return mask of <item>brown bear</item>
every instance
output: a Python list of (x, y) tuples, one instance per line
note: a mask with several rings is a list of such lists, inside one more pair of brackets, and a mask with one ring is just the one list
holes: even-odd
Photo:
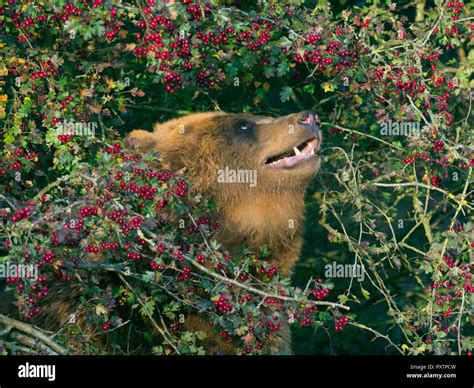
[[(125, 141), (141, 151), (158, 151), (161, 159), (171, 164), (172, 169), (186, 168), (194, 192), (199, 192), (216, 200), (219, 219), (221, 226), (216, 239), (229, 251), (245, 246), (256, 252), (263, 246), (267, 246), (271, 254), (268, 260), (277, 266), (281, 274), (290, 275), (294, 264), (299, 256), (302, 240), (302, 226), (304, 211), (304, 198), (306, 187), (320, 167), (321, 159), (315, 152), (320, 148), (321, 140), (318, 116), (308, 111), (280, 117), (257, 116), (245, 113), (233, 114), (219, 112), (197, 113), (156, 125), (153, 132), (133, 130)], [(54, 330), (65, 325), (70, 317), (80, 306), (80, 295), (84, 293), (79, 284), (72, 284), (66, 291), (59, 285), (49, 289), (48, 301), (34, 323), (45, 329)], [(224, 342), (204, 318), (198, 315), (187, 317), (185, 324), (188, 330), (207, 332), (204, 346), (208, 354), (236, 354), (233, 346)], [(291, 353), (291, 334), (288, 326), (281, 329), (264, 350), (269, 353)]]
[(311, 112), (304, 112), (276, 118), (246, 114), (231, 114), (220, 112), (197, 113), (156, 125), (153, 132), (134, 130), (129, 134), (128, 141), (143, 151), (157, 150), (163, 160), (171, 163), (173, 169), (187, 168), (193, 190), (204, 194), (216, 200), (222, 228), (218, 238), (227, 249), (242, 245), (256, 250), (265, 244), (272, 253), (271, 262), (277, 266), (282, 274), (288, 275), (299, 255), (302, 242), (301, 231), (304, 209), (304, 196), (307, 185), (320, 168), (320, 158), (315, 152), (320, 148), (321, 132), (318, 127), (319, 117)]
[[(304, 197), (307, 185), (319, 170), (321, 159), (315, 152), (319, 149), (321, 142), (318, 116), (308, 110), (300, 113), (276, 118), (246, 114), (232, 114), (221, 112), (197, 113), (156, 125), (153, 133), (142, 130), (135, 130), (130, 133), (128, 141), (144, 151), (157, 150), (164, 161), (170, 161), (173, 168), (187, 168), (193, 189), (215, 199), (218, 206), (218, 212), (222, 226), (217, 238), (229, 251), (242, 245), (256, 251), (265, 244), (271, 253), (269, 261), (277, 266), (281, 274), (290, 275), (294, 264), (298, 258), (302, 243), (302, 226), (304, 211)], [(209, 353), (236, 353), (233, 349), (217, 338), (205, 320), (194, 315), (187, 320), (190, 329), (208, 332), (206, 348)], [(289, 327), (285, 327), (269, 345), (268, 351), (272, 353), (291, 353), (291, 339)]]

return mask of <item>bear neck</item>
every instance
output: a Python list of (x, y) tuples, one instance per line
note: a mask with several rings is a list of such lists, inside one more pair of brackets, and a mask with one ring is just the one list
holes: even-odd
[(302, 243), (302, 225), (304, 214), (304, 192), (287, 192), (283, 193), (269, 193), (245, 199), (216, 198), (218, 206), (222, 228), (217, 237), (219, 241), (228, 249), (232, 251), (244, 246), (258, 254), (261, 247), (266, 246), (271, 254), (267, 260), (272, 264), (276, 265), (281, 274), (290, 275), (293, 267), (299, 256)]

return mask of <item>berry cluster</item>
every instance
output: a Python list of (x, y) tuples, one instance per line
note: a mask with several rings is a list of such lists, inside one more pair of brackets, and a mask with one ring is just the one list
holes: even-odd
[(68, 134), (61, 134), (57, 136), (59, 137), (58, 138), (62, 144), (66, 144), (70, 142), (71, 140), (71, 136)]
[(191, 273), (191, 269), (188, 267), (183, 267), (182, 272), (177, 278), (177, 279), (178, 282), (182, 282), (188, 279)]
[(79, 210), (79, 214), (84, 218), (92, 216), (96, 216), (98, 213), (98, 207), (93, 207), (87, 206), (80, 209)]
[(22, 220), (30, 216), (31, 214), (30, 208), (27, 206), (24, 207), (18, 210), (12, 215), (11, 220), (13, 222), (17, 222)]
[(233, 307), (233, 304), (229, 302), (229, 300), (225, 297), (221, 295), (213, 302), (216, 307), (217, 311), (221, 314), (225, 314), (232, 311)]
[(278, 272), (278, 267), (277, 269), (276, 265), (271, 265), (268, 269), (262, 268), (260, 268), (258, 272), (266, 277), (270, 279), (274, 277)]
[(318, 300), (322, 300), (327, 298), (329, 294), (329, 289), (327, 288), (315, 288), (311, 293), (311, 295), (315, 297)]
[(335, 324), (334, 326), (334, 330), (337, 331), (341, 331), (343, 330), (345, 325), (349, 322), (349, 318), (345, 317), (341, 317)]

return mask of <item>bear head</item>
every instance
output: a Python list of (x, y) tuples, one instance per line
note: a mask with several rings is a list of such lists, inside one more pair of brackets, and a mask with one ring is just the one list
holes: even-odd
[[(163, 160), (170, 163), (174, 169), (187, 168), (194, 188), (218, 197), (222, 195), (239, 200), (252, 197), (258, 194), (297, 191), (303, 191), (309, 181), (318, 171), (321, 161), (320, 157), (316, 154), (321, 144), (321, 134), (318, 116), (308, 110), (300, 113), (279, 117), (258, 116), (244, 113), (234, 114), (215, 112), (192, 114), (160, 124), (156, 124), (152, 133), (142, 130), (134, 130), (129, 134), (128, 141), (144, 152), (153, 150), (158, 151)], [(236, 183), (236, 185), (221, 186), (220, 183)]]
[(265, 244), (272, 252), (279, 252), (271, 261), (280, 266), (283, 273), (289, 273), (298, 256), (302, 241), (301, 228), (304, 210), (304, 195), (309, 182), (319, 170), (321, 159), (317, 153), (321, 144), (321, 134), (318, 116), (309, 111), (279, 117), (271, 117), (240, 113), (234, 114), (219, 112), (197, 113), (155, 125), (154, 132), (133, 130), (126, 141), (143, 151), (158, 151), (162, 160), (170, 163), (173, 169), (187, 168), (192, 190), (211, 196), (217, 202), (222, 228), (218, 238), (228, 248), (243, 245), (256, 249)]

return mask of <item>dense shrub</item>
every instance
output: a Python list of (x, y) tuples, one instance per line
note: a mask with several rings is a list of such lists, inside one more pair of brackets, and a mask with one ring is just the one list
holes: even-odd
[[(110, 296), (92, 286), (91, 318), (110, 331), (124, 323), (114, 307), (127, 292), (127, 303), (149, 318), (151, 310), (159, 309), (170, 322), (179, 318), (180, 310), (192, 308), (206, 312), (223, 336), (236, 337), (242, 353), (258, 353), (266, 332), (285, 319), (331, 333), (342, 330), (347, 321), (334, 305), (314, 310), (308, 296), (324, 298), (330, 288), (329, 299), (351, 307), (349, 329), (337, 352), (372, 352), (365, 344), (354, 345), (361, 338), (379, 337), (382, 344), (374, 350), (410, 354), (471, 352), (470, 327), (472, 307), (472, 170), (473, 164), (470, 77), (472, 70), (472, 19), (464, 3), (443, 1), (410, 3), (366, 2), (344, 9), (337, 2), (273, 1), (234, 5), (216, 1), (139, 1), (135, 3), (96, 0), (79, 2), (49, 2), (9, 1), (0, 7), (2, 38), (0, 116), (2, 120), (1, 197), (3, 246), (1, 262), (20, 260), (41, 261), (45, 280), (67, 281), (75, 270), (74, 255), (99, 252), (107, 257), (108, 269), (121, 273), (126, 265), (132, 278)], [(261, 262), (266, 252), (242, 252), (242, 258), (230, 258), (212, 241), (212, 200), (187, 197), (185, 178), (147, 164), (147, 157), (125, 161), (118, 144), (122, 135), (135, 127), (150, 128), (153, 122), (195, 111), (216, 109), (279, 114), (312, 108), (323, 118), (325, 168), (315, 182), (308, 200), (309, 219), (303, 260), (294, 280), (302, 287), (293, 288)], [(156, 352), (199, 353), (199, 334), (174, 334), (169, 322), (157, 322), (167, 341)], [(12, 279), (18, 288), (20, 307), (31, 316), (41, 307), (42, 285), (20, 279)], [(364, 270), (364, 282), (348, 279), (307, 280), (324, 276), (324, 265), (333, 262), (360, 264)], [(165, 198), (185, 227), (160, 223), (158, 206)], [(327, 339), (322, 331), (305, 330), (296, 337)], [(420, 130), (407, 136), (396, 132), (399, 122)], [(199, 263), (210, 259), (225, 281)], [(126, 188), (110, 201), (111, 190), (122, 183)], [(244, 321), (248, 313), (257, 320), (252, 330)], [(297, 344), (297, 352), (322, 352)], [(194, 300), (178, 303), (180, 295), (195, 295)], [(114, 221), (110, 214), (126, 211)], [(161, 241), (164, 253), (155, 255)], [(180, 244), (190, 248), (177, 254)], [(232, 285), (236, 269), (240, 279)], [(99, 233), (110, 228), (117, 233)], [(275, 305), (268, 311), (262, 305)]]
[[(314, 317), (327, 321), (331, 315), (317, 309), (317, 305), (337, 307), (338, 304), (322, 301), (327, 295), (327, 288), (315, 281), (310, 281), (304, 291), (292, 289), (287, 279), (279, 279), (276, 268), (263, 261), (269, 253), (264, 250), (255, 253), (245, 250), (234, 259), (211, 238), (219, 226), (213, 214), (214, 204), (198, 196), (188, 196), (188, 183), (181, 173), (177, 174), (165, 169), (150, 156), (144, 157), (125, 152), (118, 143), (97, 154), (97, 164), (83, 163), (73, 175), (65, 176), (46, 187), (31, 201), (11, 214), (4, 213), (4, 229), (9, 237), (6, 241), (8, 260), (38, 265), (40, 274), (27, 280), (19, 276), (8, 277), (6, 282), (16, 284), (17, 306), (29, 320), (41, 311), (51, 283), (70, 283), (78, 273), (87, 293), (84, 302), (87, 313), (71, 311), (69, 333), (76, 352), (90, 352), (92, 348), (85, 333), (77, 330), (76, 323), (89, 323), (107, 333), (130, 322), (135, 309), (150, 322), (139, 335), (153, 344), (149, 328), (162, 336), (153, 350), (158, 353), (204, 353), (199, 343), (207, 334), (203, 332), (191, 333), (183, 325), (189, 314), (198, 311), (209, 316), (208, 320), (229, 343), (237, 337), (243, 354), (261, 353), (269, 336), (289, 320), (302, 327), (311, 325)], [(99, 273), (116, 273), (120, 280), (114, 283)], [(129, 343), (114, 343), (114, 348), (130, 349)], [(70, 292), (66, 285), (61, 292)], [(338, 313), (338, 320), (345, 318)], [(116, 284), (112, 290), (108, 284)]]

